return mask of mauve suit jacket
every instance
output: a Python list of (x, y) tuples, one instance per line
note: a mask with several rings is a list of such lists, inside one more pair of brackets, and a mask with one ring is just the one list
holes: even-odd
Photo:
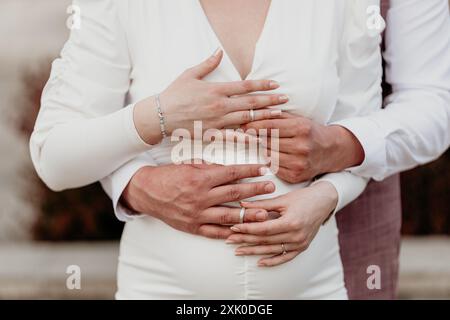
[[(371, 181), (365, 191), (360, 197), (337, 214), (337, 220), (339, 231), (339, 239), (341, 255), (344, 268), (345, 282), (350, 299), (392, 299), (396, 297), (398, 278), (400, 243), (401, 215), (401, 204), (400, 181), (399, 174), (380, 182)], [(380, 289), (370, 289), (366, 282), (373, 272), (370, 266), (378, 266), (380, 271), (381, 285)], [(386, 12), (389, 5), (389, 0), (381, 0), (383, 16), (386, 17)], [(384, 94), (389, 93), (389, 87), (384, 83)]]

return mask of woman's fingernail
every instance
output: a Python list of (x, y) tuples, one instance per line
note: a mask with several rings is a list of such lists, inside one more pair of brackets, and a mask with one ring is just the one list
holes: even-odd
[(261, 176), (263, 176), (269, 173), (270, 171), (270, 169), (266, 167), (263, 167), (259, 169), (259, 172)]
[(239, 250), (235, 251), (235, 255), (237, 256), (241, 256), (245, 254), (243, 251), (237, 251)]
[(214, 52), (212, 56), (213, 57), (217, 57), (222, 50), (219, 46)]
[(230, 229), (234, 232), (240, 232), (240, 229), (238, 227), (232, 226)]
[(269, 182), (269, 183), (266, 184), (264, 190), (269, 193), (272, 193), (274, 190), (274, 186), (273, 184)]
[(270, 112), (271, 116), (281, 116), (282, 112), (281, 110), (274, 110)]
[(258, 266), (260, 267), (264, 267), (267, 265), (263, 262), (258, 262)]
[(269, 87), (272, 89), (276, 89), (280, 87), (280, 84), (279, 86), (278, 82), (272, 80), (272, 81), (269, 82)]
[(282, 95), (279, 97), (279, 101), (281, 102), (285, 102), (289, 101), (289, 97), (286, 95)]
[(232, 241), (234, 240), (228, 239), (224, 242), (227, 244), (233, 244), (236, 242)]

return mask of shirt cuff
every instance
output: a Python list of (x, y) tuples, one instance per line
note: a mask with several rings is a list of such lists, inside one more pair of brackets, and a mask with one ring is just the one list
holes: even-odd
[(331, 183), (336, 190), (338, 195), (338, 201), (335, 209), (330, 216), (334, 215), (337, 212), (353, 201), (363, 192), (367, 185), (369, 179), (364, 178), (345, 171), (335, 173), (331, 173), (324, 175), (315, 181), (310, 185), (314, 185), (320, 182), (325, 181)]
[(373, 120), (367, 117), (354, 117), (330, 123), (330, 125), (338, 125), (343, 127), (352, 132), (362, 145), (365, 155), (365, 159), (361, 165), (345, 169), (357, 175), (367, 178), (372, 178), (376, 180), (380, 180), (379, 177), (383, 176), (387, 166), (386, 140), (381, 127)]
[(120, 203), (120, 199), (124, 190), (136, 172), (140, 169), (146, 166), (156, 166), (156, 163), (148, 159), (141, 159), (137, 158), (127, 163), (113, 173), (112, 175), (108, 178), (112, 180), (109, 183), (111, 187), (110, 194), (113, 204), (114, 212), (118, 220), (125, 222), (129, 221), (135, 218), (143, 216), (142, 214), (139, 214), (129, 209)]

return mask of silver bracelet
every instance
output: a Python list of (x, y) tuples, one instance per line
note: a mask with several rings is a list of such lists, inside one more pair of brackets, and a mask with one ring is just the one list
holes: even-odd
[(160, 126), (160, 130), (163, 138), (165, 138), (167, 137), (167, 133), (165, 127), (165, 118), (161, 108), (160, 97), (159, 93), (158, 95), (155, 96), (157, 111), (159, 119)]

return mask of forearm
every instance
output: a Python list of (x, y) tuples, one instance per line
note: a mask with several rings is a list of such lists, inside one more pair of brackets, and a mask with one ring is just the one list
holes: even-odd
[(52, 189), (57, 191), (70, 188), (74, 188), (90, 184), (99, 180), (111, 173), (125, 163), (151, 147), (140, 138), (134, 126), (133, 117), (133, 105), (108, 115), (90, 119), (80, 119), (57, 125), (46, 132), (42, 129), (34, 132), (30, 142), (32, 158), (38, 173), (44, 182)]
[(365, 158), (362, 164), (351, 171), (366, 177), (381, 180), (388, 176), (434, 160), (446, 150), (450, 143), (450, 62), (448, 58), (450, 54), (450, 24), (447, 0), (431, 0), (427, 1), (415, 0), (406, 1), (400, 0), (392, 0), (387, 21), (385, 59), (387, 63), (386, 78), (393, 88), (393, 94), (387, 98), (384, 109), (358, 117), (343, 120), (336, 122), (349, 129), (359, 140), (365, 151)]
[[(350, 118), (337, 122), (354, 133), (365, 152), (365, 158), (362, 164), (349, 169), (354, 173), (365, 177), (381, 180), (391, 175), (431, 161), (439, 157), (450, 146), (450, 95), (433, 93), (432, 90), (425, 91), (414, 89), (415, 90), (399, 91), (392, 95), (386, 108), (364, 117)], [(347, 145), (354, 143), (349, 139), (345, 139)]]

